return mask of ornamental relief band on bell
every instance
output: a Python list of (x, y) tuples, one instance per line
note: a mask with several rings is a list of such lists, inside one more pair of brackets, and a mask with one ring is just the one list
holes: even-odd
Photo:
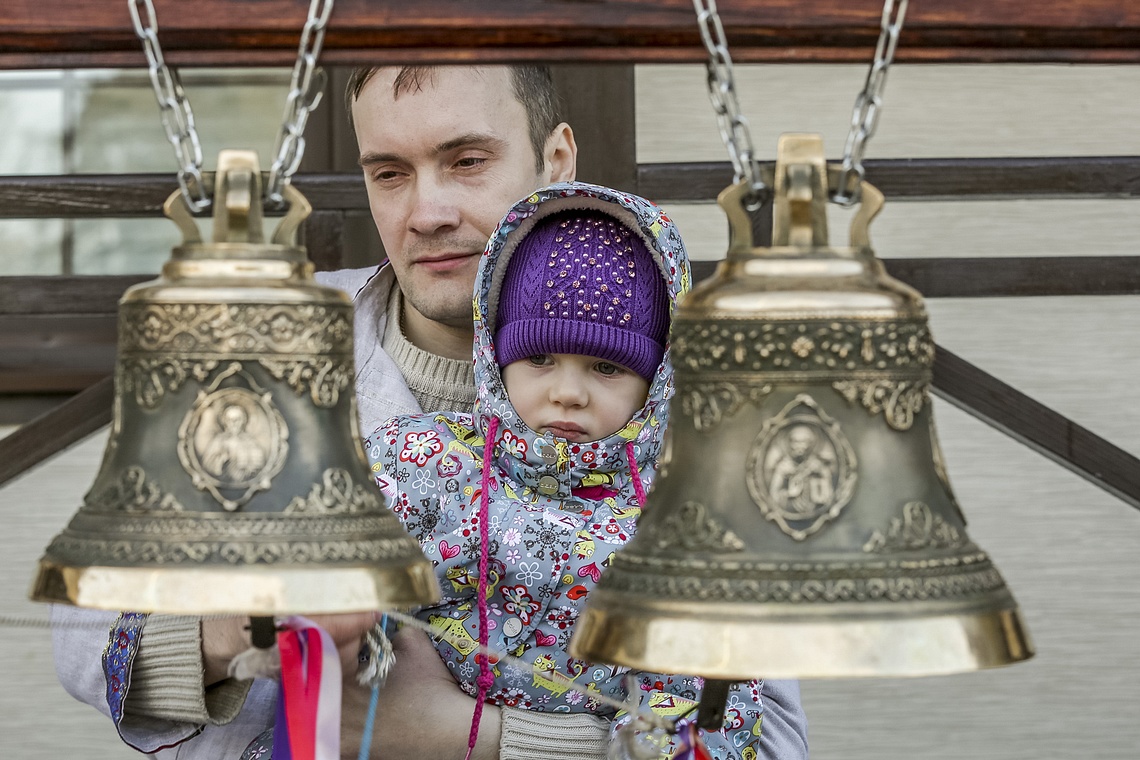
[(378, 511), (383, 507), (380, 494), (373, 488), (355, 482), (348, 471), (342, 468), (329, 468), (324, 471), (321, 483), (313, 485), (309, 494), (305, 497), (297, 496), (285, 507), (284, 514), (290, 515), (328, 514), (353, 514)]
[(352, 366), (346, 361), (336, 361), (329, 359), (299, 358), (282, 359), (260, 358), (257, 362), (276, 379), (281, 380), (299, 395), (307, 392), (314, 405), (324, 408), (329, 408), (336, 405), (342, 393), (352, 384), (354, 374)]
[(122, 353), (168, 354), (283, 355), (305, 355), (352, 354), (351, 306), (345, 305), (287, 304), (215, 304), (143, 303), (121, 304), (119, 324), (119, 348)]
[[(133, 395), (136, 404), (142, 408), (153, 409), (161, 403), (166, 394), (177, 392), (190, 377), (201, 384), (220, 363), (215, 359), (182, 359), (170, 357), (151, 358), (128, 356), (119, 360), (117, 371), (117, 381), (122, 394)], [(353, 377), (352, 364), (346, 359), (341, 361), (318, 357), (296, 357), (288, 359), (277, 359), (262, 357), (256, 360), (272, 377), (283, 382), (299, 395), (307, 393), (316, 407), (329, 408), (337, 404), (341, 395), (351, 384)]]
[(148, 540), (166, 543), (188, 541), (265, 539), (303, 541), (315, 536), (353, 535), (377, 538), (401, 533), (402, 526), (397, 517), (387, 510), (351, 515), (291, 515), (286, 518), (280, 514), (262, 512), (225, 514), (196, 512), (166, 513), (137, 513), (124, 520), (121, 515), (87, 509), (77, 513), (68, 529), (80, 535), (102, 535), (108, 530), (132, 540)]
[[(883, 413), (886, 421), (894, 429), (904, 431), (912, 428), (915, 418), (929, 401), (929, 384), (926, 380), (858, 379), (832, 382), (832, 387), (850, 403), (860, 403), (872, 415)], [(694, 427), (699, 432), (709, 432), (723, 421), (736, 415), (749, 401), (758, 409), (775, 386), (770, 383), (755, 385), (721, 381), (720, 382), (688, 383), (678, 393), (682, 413), (691, 419)]]
[(929, 382), (925, 380), (904, 380), (881, 378), (877, 379), (856, 379), (832, 382), (832, 387), (851, 403), (859, 402), (872, 416), (882, 412), (887, 423), (896, 430), (903, 431), (910, 429), (913, 425), (915, 418), (929, 401)]
[(255, 564), (362, 563), (383, 563), (423, 554), (415, 542), (402, 539), (315, 541), (286, 541), (267, 543), (204, 541), (161, 542), (145, 541), (78, 540), (61, 535), (52, 542), (47, 551), (48, 555), (67, 556), (74, 562), (139, 564), (162, 563), (218, 563), (238, 566)]
[(351, 311), (347, 306), (255, 304), (123, 304), (119, 327), (120, 358), (117, 373), (122, 393), (133, 395), (138, 406), (155, 409), (167, 393), (174, 393), (191, 378), (200, 383), (219, 365), (219, 358), (243, 357), (256, 360), (273, 377), (284, 382), (298, 394), (308, 394), (317, 407), (333, 407), (353, 381)]
[(153, 481), (149, 481), (145, 472), (140, 466), (130, 466), (119, 474), (119, 478), (96, 493), (94, 489), (85, 496), (84, 503), (88, 509), (98, 512), (109, 512), (124, 511), (128, 513), (167, 512), (181, 512), (184, 508), (172, 495), (165, 492)]
[(117, 365), (116, 380), (120, 395), (133, 396), (135, 403), (144, 409), (153, 409), (161, 403), (166, 393), (176, 393), (190, 377), (200, 383), (205, 382), (209, 375), (220, 363), (216, 360), (182, 359), (167, 357), (154, 358), (140, 357), (122, 357)]
[(699, 432), (709, 432), (725, 419), (734, 417), (748, 401), (758, 407), (774, 388), (770, 383), (757, 386), (742, 387), (732, 382), (691, 383), (678, 393), (683, 414), (691, 418), (695, 429)]
[(617, 561), (602, 577), (600, 587), (611, 593), (625, 593), (679, 601), (763, 603), (775, 602), (822, 603), (882, 601), (899, 602), (968, 598), (991, 592), (1004, 592), (1005, 584), (999, 572), (983, 554), (983, 561), (932, 574), (917, 574), (912, 570), (895, 574), (881, 571), (876, 575), (854, 577), (837, 572), (830, 578), (761, 577), (757, 574), (725, 577), (721, 567), (711, 576), (685, 574), (683, 568), (672, 568), (651, 573), (629, 572)]
[(787, 535), (797, 541), (803, 541), (835, 519), (852, 498), (857, 481), (857, 462), (855, 453), (837, 421), (829, 416), (808, 394), (799, 394), (776, 415), (766, 420), (748, 452), (745, 467), (745, 480), (750, 495), (766, 519), (773, 522)]
[(676, 511), (664, 519), (646, 526), (649, 539), (659, 551), (672, 550), (726, 552), (739, 552), (745, 549), (743, 541), (711, 515), (705, 505), (694, 501), (687, 501)]
[(884, 532), (874, 531), (871, 537), (863, 547), (863, 551), (869, 553), (886, 553), (961, 548), (968, 543), (964, 534), (931, 510), (929, 506), (920, 501), (912, 501), (904, 505), (902, 518), (892, 518), (889, 528)]
[(815, 321), (689, 321), (679, 320), (674, 323), (670, 354), (678, 372), (773, 372), (848, 377), (850, 372), (881, 371), (928, 373), (933, 364), (934, 345), (926, 320), (889, 322)]

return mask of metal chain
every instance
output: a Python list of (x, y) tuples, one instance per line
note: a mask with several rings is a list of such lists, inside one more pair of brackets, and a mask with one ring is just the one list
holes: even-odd
[[(210, 207), (211, 200), (206, 191), (201, 172), (202, 152), (190, 104), (186, 97), (177, 73), (166, 65), (157, 36), (157, 24), (152, 0), (129, 0), (129, 7), (136, 34), (142, 42), (148, 63), (150, 77), (159, 106), (168, 141), (172, 144), (179, 164), (178, 181), (185, 199), (192, 211), (200, 212)], [(144, 10), (146, 18), (144, 23), (142, 16)]]
[(909, 0), (884, 0), (880, 31), (873, 62), (869, 70), (862, 90), (855, 100), (850, 131), (846, 142), (841, 174), (837, 183), (833, 200), (842, 206), (851, 206), (859, 201), (861, 193), (860, 186), (866, 172), (862, 162), (867, 142), (875, 131), (888, 69), (894, 57)]
[[(211, 201), (202, 178), (202, 151), (190, 104), (184, 93), (177, 71), (166, 66), (157, 35), (157, 24), (152, 0), (127, 0), (136, 34), (142, 42), (167, 138), (173, 146), (180, 167), (177, 177), (185, 200), (193, 212), (202, 212), (210, 207)], [(283, 203), (282, 189), (299, 167), (305, 148), (303, 133), (309, 113), (319, 105), (325, 84), (325, 73), (316, 66), (334, 0), (311, 0), (309, 15), (302, 32), (281, 129), (275, 150), (276, 157), (272, 165), (266, 191), (267, 198), (277, 206)]]
[[(736, 183), (747, 177), (752, 187), (752, 202), (756, 203), (766, 188), (760, 176), (759, 167), (746, 119), (740, 112), (735, 92), (733, 70), (722, 23), (716, 9), (715, 0), (693, 0), (702, 39), (709, 54), (707, 66), (709, 94), (722, 136), (734, 168)], [(860, 198), (860, 184), (866, 172), (862, 163), (867, 141), (875, 131), (888, 69), (894, 57), (909, 0), (884, 0), (880, 35), (876, 47), (874, 59), (861, 92), (856, 99), (840, 177), (833, 200), (844, 206), (854, 205)]]
[(275, 205), (283, 205), (282, 189), (299, 167), (305, 148), (303, 134), (309, 113), (319, 105), (325, 85), (324, 70), (316, 67), (334, 0), (311, 0), (308, 19), (303, 29), (284, 111), (282, 127), (277, 140), (274, 159), (269, 174), (266, 193), (268, 200)]
[(733, 67), (722, 22), (717, 12), (715, 0), (693, 0), (703, 43), (709, 54), (707, 65), (707, 77), (710, 100), (716, 115), (719, 129), (734, 168), (734, 183), (747, 178), (752, 189), (749, 205), (750, 210), (755, 210), (767, 188), (762, 179), (747, 120), (741, 113), (735, 91)]

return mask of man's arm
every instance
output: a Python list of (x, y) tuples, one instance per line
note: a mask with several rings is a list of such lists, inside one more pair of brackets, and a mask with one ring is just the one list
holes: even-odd
[[(202, 636), (188, 639), (180, 633), (179, 620), (166, 621), (152, 630), (151, 646), (140, 645), (147, 637), (143, 626), (127, 673), (127, 688), (115, 726), (129, 745), (164, 756), (176, 746), (179, 760), (237, 760), (248, 742), (272, 725), (277, 683), (259, 679), (251, 685), (225, 677), (230, 659), (250, 646), (244, 618), (206, 620), (201, 623)], [(396, 758), (415, 756), (426, 747), (438, 749), (440, 757), (463, 752), (467, 742), (475, 700), (461, 691), (426, 635), (408, 629), (395, 637), (396, 665), (383, 692), (376, 722), (375, 757)], [(555, 760), (604, 760), (609, 722), (587, 715), (556, 715), (486, 705), (475, 755), (480, 760), (518, 760), (540, 756)], [(102, 656), (120, 614), (58, 606), (53, 609), (56, 670), (62, 683), (71, 695), (111, 716)], [(237, 717), (225, 725), (208, 724), (197, 711), (180, 714), (151, 703), (178, 679), (160, 677), (169, 661), (193, 654), (202, 660), (196, 687), (203, 701), (225, 688), (250, 689)], [(342, 733), (343, 756), (355, 759), (371, 692), (355, 684), (355, 666), (361, 633), (373, 624), (374, 614), (320, 617), (338, 644), (345, 673)], [(144, 679), (129, 682), (141, 672)]]
[[(396, 760), (413, 757), (462, 757), (467, 745), (475, 700), (460, 689), (428, 637), (418, 630), (404, 629), (393, 637), (396, 664), (381, 692), (374, 730), (372, 760)], [(484, 705), (474, 757), (481, 760), (605, 760), (609, 733), (609, 721), (585, 714), (558, 714)], [(346, 675), (342, 708), (342, 759), (356, 759), (371, 691), (356, 684), (354, 675)]]
[[(153, 622), (145, 616), (53, 605), (51, 612), (54, 662), (59, 680), (69, 694), (111, 718), (123, 742), (141, 751), (154, 752), (191, 740), (194, 747), (203, 749), (196, 757), (220, 758), (218, 737), (206, 726), (204, 703), (219, 695), (216, 689), (204, 694), (200, 664), (198, 622), (189, 618), (156, 617)], [(242, 685), (232, 714), (240, 707), (248, 685)], [(272, 720), (272, 701), (267, 718), (259, 718), (247, 709), (246, 718)], [(190, 702), (201, 705), (200, 710), (186, 707)], [(241, 744), (241, 737), (234, 736), (233, 744)], [(144, 639), (152, 646), (141, 646)]]
[(108, 644), (108, 632), (118, 616), (116, 612), (85, 609), (64, 605), (51, 605), (50, 611), (52, 627), (53, 657), (57, 676), (64, 689), (74, 698), (92, 706), (109, 716), (110, 712), (107, 702), (107, 686), (102, 666), (102, 655)]
[[(419, 631), (402, 630), (393, 637), (395, 665), (381, 691), (374, 729), (373, 758), (461, 757), (467, 745), (475, 700), (461, 691), (426, 635)], [(354, 670), (345, 673), (342, 709), (341, 757), (349, 760), (356, 758), (372, 690), (357, 685)], [(484, 706), (476, 748), (472, 756), (478, 760), (498, 760), (501, 727), (499, 708), (489, 704)]]
[(801, 703), (799, 682), (794, 680), (764, 680), (761, 695), (764, 708), (761, 743), (765, 751), (763, 756), (787, 760), (806, 760), (809, 756), (807, 730), (808, 720)]

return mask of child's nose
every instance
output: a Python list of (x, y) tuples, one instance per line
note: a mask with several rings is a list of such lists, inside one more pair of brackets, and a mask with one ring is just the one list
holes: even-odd
[(588, 396), (585, 385), (577, 374), (572, 372), (560, 372), (551, 386), (551, 401), (564, 406), (584, 406), (588, 400)]

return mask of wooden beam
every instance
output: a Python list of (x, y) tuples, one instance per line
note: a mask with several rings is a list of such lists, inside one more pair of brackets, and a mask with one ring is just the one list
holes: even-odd
[(113, 399), (113, 378), (108, 376), (57, 407), (31, 421), (0, 441), (0, 485), (97, 430), (110, 422)]
[(1140, 509), (1140, 460), (1123, 450), (951, 352), (939, 346), (936, 350), (934, 370), (934, 390), (936, 394), (1122, 500), (1134, 508)]
[(118, 301), (128, 287), (143, 281), (154, 279), (155, 275), (132, 275), (70, 276), (0, 276), (0, 316), (27, 315), (103, 315), (116, 314)]
[[(1140, 256), (1052, 256), (1044, 257), (882, 258), (889, 274), (914, 287), (927, 298), (1026, 297), (1033, 296), (1116, 295), (1140, 295)], [(718, 261), (698, 261), (692, 263), (694, 280), (699, 281), (711, 275)]]
[(318, 271), (325, 271), (343, 268), (342, 263), (344, 255), (344, 211), (315, 210), (301, 227), (300, 241), (306, 248), (309, 256)]
[[(462, 63), (500, 61), (601, 62), (702, 62), (705, 58), (690, 0), (549, 0), (527, 3), (510, 0), (417, 0), (339, 0), (331, 18), (321, 60), (325, 64), (382, 63)], [(957, 0), (953, 2), (911, 4), (897, 57), (899, 61), (980, 62), (997, 61), (1140, 62), (1140, 5), (1122, 0), (1038, 0), (1034, 3)], [(718, 4), (734, 60), (777, 62), (869, 62), (878, 32), (882, 4), (876, 0), (722, 0)], [(155, 0), (160, 39), (167, 61), (178, 66), (288, 66), (293, 62), (308, 3), (297, 0)], [(12, 68), (61, 67), (139, 67), (145, 63), (124, 2), (101, 0), (6, 0), (0, 11), (0, 66)]]
[(1140, 256), (1056, 256), (1052, 257), (946, 258), (882, 258), (888, 273), (914, 287), (927, 298), (1026, 297), (1040, 296), (1115, 295), (1140, 295)]
[[(1081, 157), (876, 159), (865, 161), (866, 179), (884, 193), (889, 201), (902, 200), (1063, 198), (1115, 198), (1140, 197), (1140, 156)], [(712, 201), (732, 180), (732, 166), (727, 162), (659, 163), (639, 165), (639, 193), (660, 202), (689, 202)]]
[(102, 314), (32, 314), (0, 315), (0, 393), (16, 393), (74, 391), (84, 388), (113, 370), (116, 353), (117, 324), (114, 312)]
[[(168, 196), (179, 187), (173, 173), (167, 174), (74, 175), (23, 176), (19, 175), (0, 176), (0, 218), (26, 218), (151, 217), (162, 216), (162, 206)], [(369, 207), (362, 174), (358, 171), (351, 173), (297, 175), (293, 182), (316, 209), (367, 211)], [(280, 211), (266, 209), (267, 214), (280, 215)]]
[(47, 393), (41, 392), (22, 394), (6, 394), (0, 395), (0, 425), (22, 425), (56, 407), (65, 402), (75, 395), (73, 391), (65, 393)]
[[(892, 200), (1067, 198), (1140, 198), (1140, 156), (1079, 157), (882, 159), (866, 161), (867, 178)], [(0, 176), (0, 218), (161, 217), (162, 203), (178, 187), (173, 174)], [(635, 181), (638, 193), (659, 202), (711, 202), (732, 180), (729, 162), (641, 164), (634, 177), (626, 159), (618, 159), (618, 151), (598, 145), (588, 151), (614, 160), (587, 165), (582, 178), (630, 188)], [(316, 209), (369, 212), (362, 174), (355, 172), (298, 174), (293, 182)], [(585, 114), (589, 104), (580, 104), (578, 111)]]
[[(0, 277), (0, 393), (76, 392), (113, 369), (115, 351), (117, 303), (127, 286), (152, 278), (148, 275), (109, 276)], [(883, 260), (889, 273), (916, 288), (928, 298), (969, 297), (1005, 297), (1140, 294), (1140, 257), (1057, 256), (1047, 257), (953, 258), (904, 258)], [(334, 255), (338, 249), (337, 218), (328, 220), (332, 226), (314, 227), (311, 234), (319, 234), (318, 249)], [(717, 261), (694, 261), (694, 277), (699, 281), (711, 275)], [(335, 266), (335, 260), (321, 261), (325, 267)]]
[(578, 149), (577, 179), (630, 192), (637, 193), (638, 169), (636, 161), (636, 112), (634, 67), (630, 65), (592, 65), (561, 65), (554, 68), (554, 79), (564, 106), (564, 119), (572, 126)]

